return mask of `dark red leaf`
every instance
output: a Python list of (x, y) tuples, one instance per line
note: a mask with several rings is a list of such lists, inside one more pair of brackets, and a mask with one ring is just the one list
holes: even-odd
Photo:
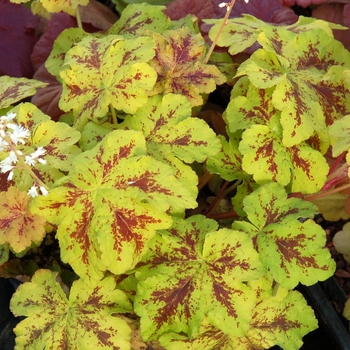
[(40, 20), (38, 16), (32, 15), (31, 10), (23, 5), (14, 4), (7, 0), (0, 0), (0, 75), (8, 75), (14, 77), (24, 77), (31, 78), (33, 74), (33, 69), (30, 58), (33, 48), (38, 39), (35, 29), (38, 25)]

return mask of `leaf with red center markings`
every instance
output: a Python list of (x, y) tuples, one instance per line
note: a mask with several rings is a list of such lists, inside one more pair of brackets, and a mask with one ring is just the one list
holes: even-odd
[(203, 99), (200, 94), (206, 94), (215, 90), (216, 86), (224, 83), (227, 79), (220, 72), (216, 66), (204, 63), (206, 50), (204, 40), (200, 34), (193, 34), (187, 27), (183, 27), (177, 30), (169, 30), (164, 32), (163, 35), (156, 33), (153, 34), (156, 44), (156, 56), (151, 62), (152, 67), (157, 71), (158, 77), (157, 82), (153, 90), (156, 93), (171, 93), (180, 94), (187, 97), (190, 101), (193, 107), (203, 104)]
[(27, 97), (34, 95), (37, 89), (44, 87), (48, 84), (36, 80), (24, 78), (15, 78), (7, 76), (0, 76), (0, 94), (1, 98), (0, 103), (0, 108), (5, 108), (15, 104), (15, 103), (20, 101)]
[[(40, 2), (40, 5), (46, 10), (51, 13), (55, 13), (64, 12), (72, 16), (75, 16), (78, 6), (85, 6), (87, 5), (89, 1), (87, 0), (59, 0), (61, 1), (53, 0), (37, 0), (35, 1)], [(29, 1), (27, 0), (11, 0), (12, 2), (17, 3), (25, 3)]]
[(119, 314), (132, 312), (132, 307), (125, 293), (116, 289), (113, 277), (106, 278), (97, 285), (89, 286), (85, 285), (82, 280), (74, 281), (68, 297), (68, 288), (60, 282), (56, 272), (41, 269), (36, 272), (31, 281), (23, 284), (19, 287), (11, 300), (11, 310), (17, 316), (28, 316), (15, 327), (16, 339), (16, 346), (21, 348), (42, 349), (46, 348), (57, 349), (76, 349), (78, 344), (81, 349), (115, 349), (118, 343), (118, 349), (130, 350), (130, 328), (127, 323)]
[(130, 4), (123, 10), (119, 19), (108, 31), (108, 34), (119, 34), (128, 37), (145, 35), (149, 35), (149, 31), (162, 34), (170, 26), (171, 22), (170, 20), (164, 13), (165, 6), (157, 6), (144, 3), (138, 4)]
[(283, 144), (288, 147), (296, 145), (303, 141), (309, 139), (315, 132), (323, 135), (327, 133), (326, 126), (350, 112), (350, 93), (343, 73), (350, 65), (350, 53), (336, 40), (321, 29), (316, 29), (296, 34), (283, 28), (274, 28), (266, 27), (258, 37), (259, 42), (264, 48), (258, 50), (246, 61), (239, 67), (237, 76), (247, 75), (252, 84), (258, 88), (265, 89), (275, 86), (272, 97), (273, 106), (281, 112), (280, 122), (283, 128)]
[(168, 228), (171, 224), (171, 218), (164, 212), (171, 208), (179, 211), (196, 206), (195, 197), (174, 176), (170, 167), (146, 155), (145, 139), (141, 132), (133, 131), (117, 130), (111, 132), (94, 148), (75, 157), (74, 165), (68, 176), (60, 180), (47, 196), (35, 199), (31, 210), (42, 214), (49, 222), (58, 225), (57, 235), (60, 242), (63, 261), (71, 264), (75, 272), (83, 278), (101, 279), (106, 269), (120, 275), (135, 266), (146, 250), (148, 241), (155, 235), (155, 230)]
[(147, 91), (152, 89), (156, 80), (156, 73), (147, 62), (154, 57), (154, 41), (149, 37), (140, 37), (128, 40), (116, 35), (108, 35), (99, 39), (90, 35), (83, 39), (67, 52), (64, 63), (67, 68), (60, 71), (60, 75), (63, 81), (63, 89), (59, 107), (65, 111), (73, 110), (76, 119), (75, 126), (80, 130), (87, 122), (89, 118), (96, 121), (107, 115), (110, 104), (117, 110), (122, 110), (127, 113), (133, 113), (147, 102), (148, 96)]
[(241, 336), (249, 326), (251, 311), (255, 303), (255, 298), (243, 282), (258, 278), (265, 272), (249, 237), (245, 233), (226, 229), (217, 230), (217, 223), (200, 215), (196, 215), (186, 220), (174, 218), (173, 226), (166, 231), (160, 231), (149, 244), (150, 250), (143, 259), (143, 263), (136, 270), (136, 276), (139, 280), (135, 302), (135, 310), (141, 317), (141, 329), (144, 339), (151, 339), (167, 331), (184, 332), (191, 336), (198, 333), (201, 320), (207, 315), (209, 321), (223, 331), (233, 335)]
[[(34, 105), (30, 103), (21, 103), (10, 110), (10, 112), (15, 113), (16, 117), (12, 120), (17, 124), (20, 125), (30, 131), (30, 136), (25, 140), (25, 144), (18, 143), (15, 148), (23, 153), (23, 157), (19, 158), (13, 169), (13, 178), (18, 189), (22, 191), (28, 191), (33, 184), (33, 180), (25, 165), (26, 160), (25, 157), (36, 151), (39, 147), (43, 147), (44, 153), (40, 158), (46, 161), (45, 164), (35, 161), (31, 168), (39, 179), (49, 187), (58, 179), (64, 176), (63, 171), (68, 171), (75, 156), (82, 152), (75, 144), (80, 139), (80, 133), (66, 124), (59, 122), (55, 123), (48, 116), (43, 113)], [(0, 153), (0, 161), (9, 156), (9, 151), (4, 151)]]
[(20, 192), (16, 187), (10, 187), (7, 192), (0, 192), (0, 246), (7, 243), (9, 244), (13, 252), (20, 253), (32, 245), (32, 243), (39, 245), (43, 239), (46, 233), (44, 226), (46, 221), (41, 215), (31, 214), (28, 209), (29, 197), (26, 192)]
[(215, 134), (205, 121), (198, 118), (191, 117), (191, 106), (187, 98), (181, 95), (169, 94), (162, 96), (154, 96), (150, 98), (146, 105), (132, 116), (127, 116), (121, 127), (129, 129), (142, 131), (146, 139), (146, 144), (149, 154), (159, 160), (172, 165), (178, 179), (193, 193), (197, 193), (197, 178), (190, 167), (182, 163), (204, 162), (206, 158), (219, 152), (221, 144)]
[(274, 279), (285, 288), (293, 289), (299, 282), (309, 286), (320, 280), (325, 280), (333, 274), (336, 263), (331, 258), (329, 251), (325, 249), (325, 235), (323, 229), (313, 221), (304, 219), (311, 218), (318, 212), (317, 207), (310, 203), (296, 198), (287, 198), (287, 194), (281, 186), (275, 183), (269, 183), (260, 187), (244, 199), (244, 208), (251, 223), (235, 221), (233, 225), (233, 229), (245, 231), (253, 239), (261, 259), (265, 266), (271, 273)]

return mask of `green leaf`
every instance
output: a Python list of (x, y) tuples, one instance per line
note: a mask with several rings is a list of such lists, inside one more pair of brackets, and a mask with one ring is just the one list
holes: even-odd
[(329, 128), (329, 133), (331, 137), (332, 153), (333, 157), (337, 157), (342, 153), (349, 150), (350, 146), (350, 115), (346, 115), (341, 119), (334, 122)]
[(140, 37), (128, 40), (116, 35), (108, 35), (101, 38), (90, 36), (84, 38), (66, 53), (65, 65), (70, 66), (59, 73), (64, 82), (62, 95), (59, 105), (65, 112), (72, 109), (76, 117), (76, 127), (80, 130), (87, 122), (89, 118), (97, 123), (99, 119), (107, 114), (110, 104), (117, 110), (122, 110), (127, 113), (133, 113), (147, 102), (147, 91), (152, 89), (156, 81), (156, 72), (147, 63), (154, 55), (154, 41), (149, 37)]
[(49, 84), (37, 80), (24, 78), (20, 78), (10, 77), (5, 75), (0, 77), (0, 94), (1, 98), (0, 103), (0, 108), (6, 108), (22, 100), (27, 97), (34, 95), (38, 88), (43, 88)]
[[(79, 148), (74, 145), (80, 138), (80, 133), (74, 129), (63, 123), (55, 123), (39, 109), (34, 105), (30, 103), (23, 103), (14, 107), (11, 111), (16, 114), (14, 122), (29, 130), (31, 134), (26, 140), (26, 144), (17, 144), (16, 149), (22, 152), (23, 157), (19, 158), (13, 170), (13, 180), (20, 191), (28, 191), (33, 184), (33, 180), (25, 165), (25, 157), (33, 153), (41, 146), (45, 149), (45, 153), (42, 158), (47, 161), (44, 165), (37, 161), (31, 168), (35, 174), (46, 186), (51, 187), (56, 180), (64, 176), (62, 172), (69, 169), (75, 156), (81, 152)], [(8, 152), (2, 152), (0, 155), (0, 160), (4, 159), (8, 156)]]
[(280, 123), (280, 113), (273, 105), (272, 100), (273, 92), (275, 88), (259, 89), (247, 82), (247, 77), (242, 77), (238, 81), (231, 97), (231, 99), (223, 115), (224, 118), (232, 134), (238, 130), (245, 130), (256, 124), (261, 125), (266, 125), (277, 134), (282, 134), (282, 127)]
[[(267, 23), (258, 19), (251, 15), (243, 14), (242, 17), (227, 20), (227, 22), (223, 28), (216, 45), (223, 47), (228, 47), (228, 50), (231, 55), (235, 55), (252, 46), (256, 41), (259, 34), (263, 29), (263, 27), (268, 25)], [(210, 20), (204, 20), (205, 23), (214, 25), (209, 32), (209, 37), (213, 42), (222, 26), (223, 20), (208, 19)]]
[(125, 37), (131, 37), (147, 35), (151, 32), (162, 33), (169, 28), (171, 22), (170, 18), (165, 15), (163, 11), (166, 7), (164, 6), (156, 6), (145, 3), (131, 4), (124, 9), (118, 21), (108, 30), (107, 34), (119, 34)]
[(201, 163), (205, 161), (207, 157), (215, 154), (220, 150), (221, 144), (213, 131), (206, 122), (198, 118), (191, 117), (192, 112), (190, 103), (186, 97), (179, 95), (171, 94), (167, 94), (163, 96), (155, 96), (151, 97), (144, 107), (131, 116), (127, 116), (124, 122), (121, 126), (122, 128), (142, 131), (146, 139), (146, 144), (148, 152), (151, 156), (173, 167), (175, 175), (195, 197), (198, 193), (197, 184), (198, 180), (197, 176), (189, 166), (183, 163), (192, 163), (196, 161)]
[(62, 70), (66, 54), (73, 46), (81, 41), (86, 36), (90, 35), (82, 29), (78, 28), (69, 28), (62, 31), (56, 39), (54, 43), (53, 47), (49, 56), (45, 62), (45, 66), (47, 70), (61, 82), (60, 71)]
[(217, 223), (200, 215), (190, 217), (186, 220), (175, 218), (173, 225), (168, 231), (161, 231), (150, 243), (150, 249), (143, 260), (143, 264), (137, 269), (136, 276), (139, 280), (137, 292), (135, 299), (135, 310), (141, 317), (141, 328), (142, 336), (146, 339), (151, 339), (169, 331), (184, 332), (191, 337), (198, 333), (201, 322), (206, 314), (211, 323), (228, 334), (241, 336), (249, 325), (251, 310), (255, 303), (255, 298), (243, 282), (257, 278), (265, 272), (249, 237), (241, 232), (224, 229), (217, 230)]
[(33, 242), (38, 245), (41, 243), (46, 233), (44, 225), (45, 225), (45, 219), (39, 215), (31, 214), (28, 209), (29, 197), (26, 192), (21, 192), (15, 187), (10, 187), (6, 192), (0, 192), (0, 245), (8, 243), (14, 253), (20, 253), (32, 245)]
[(185, 27), (175, 30), (167, 30), (162, 35), (154, 32), (153, 37), (156, 42), (156, 56), (151, 62), (152, 67), (157, 71), (158, 77), (157, 82), (154, 88), (154, 93), (164, 94), (173, 93), (185, 96), (190, 100), (192, 107), (198, 106), (203, 104), (203, 99), (201, 94), (206, 94), (215, 90), (216, 86), (224, 83), (226, 79), (214, 65), (205, 64), (204, 62), (206, 51), (204, 39), (200, 34), (193, 34), (190, 29)]
[(67, 176), (57, 183), (47, 196), (34, 199), (32, 211), (39, 212), (50, 222), (59, 226), (57, 231), (63, 261), (71, 264), (77, 274), (84, 278), (101, 279), (105, 270), (109, 270), (116, 274), (120, 274), (134, 267), (146, 250), (146, 242), (153, 237), (156, 229), (163, 229), (171, 226), (171, 218), (163, 212), (171, 207), (178, 210), (196, 206), (195, 197), (174, 178), (172, 168), (146, 155), (145, 140), (141, 132), (133, 131), (117, 130), (108, 134), (103, 141), (91, 150), (83, 153), (75, 158), (74, 167)]
[(259, 184), (263, 184), (270, 181), (276, 182), (283, 186), (285, 186), (292, 182), (292, 192), (310, 193), (314, 193), (318, 191), (322, 188), (326, 181), (329, 168), (325, 159), (321, 153), (313, 149), (304, 143), (291, 147), (284, 147), (282, 138), (268, 127), (263, 125), (254, 125), (242, 133), (242, 140), (239, 145), (239, 149), (243, 156), (242, 167), (245, 172), (253, 175), (255, 181)]
[(19, 287), (11, 300), (11, 310), (17, 316), (28, 316), (15, 327), (16, 339), (16, 347), (24, 349), (76, 349), (115, 349), (116, 343), (120, 349), (130, 350), (130, 329), (126, 321), (116, 315), (116, 313), (130, 312), (132, 308), (125, 294), (119, 290), (115, 290), (115, 283), (112, 277), (107, 278), (92, 287), (88, 287), (80, 280), (74, 282), (68, 298), (67, 288), (60, 283), (57, 273), (46, 270), (38, 270), (33, 277), (31, 282), (25, 283)]
[(253, 85), (259, 88), (265, 89), (276, 85), (273, 95), (273, 106), (281, 111), (281, 122), (283, 129), (283, 144), (288, 147), (293, 146), (309, 138), (315, 133), (326, 134), (326, 125), (331, 124), (333, 120), (341, 117), (350, 109), (349, 102), (349, 91), (343, 73), (346, 67), (350, 67), (350, 53), (337, 41), (326, 34), (324, 30), (318, 29), (301, 33), (296, 35), (282, 28), (275, 28), (265, 27), (264, 32), (259, 35), (258, 41), (264, 48), (258, 50), (246, 61), (239, 67), (237, 77), (246, 74)]
[(335, 264), (325, 246), (325, 235), (323, 229), (310, 219), (303, 222), (306, 218), (311, 218), (317, 213), (317, 209), (312, 203), (295, 198), (287, 198), (287, 194), (281, 186), (275, 183), (269, 183), (260, 187), (244, 199), (244, 209), (251, 223), (235, 221), (232, 227), (236, 230), (242, 230), (251, 236), (255, 243), (261, 260), (277, 282), (286, 289), (293, 289), (299, 282), (309, 286), (320, 280), (324, 280), (330, 277), (334, 272)]
[(296, 291), (289, 291), (288, 294), (284, 291), (279, 291), (276, 296), (271, 295), (270, 297), (263, 300), (254, 308), (251, 324), (251, 328), (247, 331), (246, 336), (250, 343), (258, 347), (267, 349), (275, 345), (279, 345), (284, 349), (300, 349), (303, 343), (302, 337), (308, 333), (318, 328), (318, 323), (315, 317), (312, 309), (300, 293)]

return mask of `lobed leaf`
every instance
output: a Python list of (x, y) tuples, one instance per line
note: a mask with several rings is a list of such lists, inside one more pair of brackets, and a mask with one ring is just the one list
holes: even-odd
[(195, 197), (198, 193), (197, 184), (198, 180), (197, 176), (189, 166), (183, 163), (204, 162), (207, 157), (216, 154), (219, 150), (221, 146), (220, 142), (213, 131), (209, 127), (207, 123), (200, 119), (191, 117), (191, 107), (190, 103), (186, 97), (174, 94), (167, 94), (163, 96), (155, 96), (151, 97), (144, 107), (131, 116), (127, 116), (121, 126), (122, 128), (142, 131), (146, 139), (146, 145), (149, 154), (155, 158), (173, 167), (174, 174)]
[(1, 246), (8, 243), (14, 253), (20, 253), (32, 245), (32, 243), (39, 245), (43, 239), (46, 233), (44, 226), (46, 222), (44, 218), (39, 215), (30, 213), (28, 207), (29, 201), (29, 197), (26, 192), (21, 192), (15, 187), (11, 187), (5, 192), (0, 192), (0, 244)]
[(129, 5), (123, 10), (119, 19), (108, 31), (108, 34), (119, 34), (125, 37), (132, 37), (145, 35), (149, 35), (149, 32), (154, 32), (162, 34), (170, 25), (171, 21), (164, 13), (165, 6), (161, 6), (151, 5), (147, 3), (134, 3)]
[(173, 225), (168, 231), (163, 231), (150, 242), (150, 249), (143, 260), (143, 264), (137, 269), (136, 276), (139, 280), (137, 292), (135, 299), (135, 310), (141, 317), (141, 331), (144, 339), (151, 339), (162, 334), (166, 331), (185, 332), (191, 337), (198, 333), (201, 322), (206, 315), (209, 321), (220, 329), (229, 334), (241, 336), (247, 328), (250, 320), (250, 313), (256, 300), (243, 282), (256, 278), (265, 273), (248, 236), (242, 233), (226, 229), (217, 230), (217, 223), (200, 215), (196, 215), (186, 220), (175, 218)]
[(152, 89), (156, 80), (156, 73), (147, 63), (154, 55), (154, 41), (149, 37), (140, 37), (128, 40), (116, 35), (108, 35), (101, 38), (89, 36), (83, 39), (68, 51), (65, 57), (65, 64), (68, 68), (61, 71), (60, 75), (64, 82), (62, 95), (59, 106), (65, 111), (73, 110), (76, 117), (76, 127), (81, 129), (90, 118), (96, 122), (107, 114), (110, 105), (118, 110), (122, 110), (127, 113), (135, 113), (137, 109), (147, 102), (147, 91)]
[(5, 75), (0, 77), (0, 94), (1, 98), (0, 103), (0, 108), (6, 108), (22, 100), (27, 97), (34, 95), (37, 89), (44, 87), (48, 84), (32, 79), (22, 78), (18, 78), (10, 77)]
[(303, 296), (298, 291), (289, 291), (285, 297), (281, 298), (278, 294), (265, 299), (254, 308), (251, 324), (251, 328), (247, 332), (246, 336), (251, 344), (255, 344), (262, 348), (269, 348), (275, 345), (278, 345), (285, 349), (300, 349), (303, 343), (301, 337), (318, 328), (318, 324), (311, 307), (306, 302)]
[[(331, 37), (323, 29), (317, 29), (300, 33), (296, 35), (289, 31), (282, 28), (266, 28), (258, 37), (258, 41), (264, 48), (257, 51), (239, 67), (237, 77), (246, 74), (254, 86), (264, 89), (276, 86), (272, 97), (272, 101), (275, 108), (281, 111), (281, 122), (283, 129), (283, 145), (290, 147), (310, 138), (314, 133), (326, 134), (326, 124), (330, 124), (336, 119), (342, 117), (349, 108), (349, 93), (343, 71), (350, 63), (350, 55), (341, 44)], [(342, 52), (342, 55), (335, 55), (335, 52)]]
[(200, 94), (210, 93), (215, 90), (216, 86), (224, 83), (226, 79), (214, 65), (209, 65), (204, 63), (206, 49), (204, 40), (200, 34), (193, 34), (190, 29), (183, 27), (176, 30), (167, 30), (162, 35), (154, 32), (153, 37), (156, 42), (156, 53), (155, 57), (151, 62), (152, 67), (155, 69), (158, 75), (157, 82), (154, 88), (154, 93), (164, 93), (162, 94), (175, 93), (185, 96), (190, 100), (192, 107), (198, 106), (203, 104), (203, 99)]
[(49, 73), (56, 77), (59, 81), (63, 81), (60, 76), (60, 72), (63, 68), (65, 58), (66, 54), (75, 44), (79, 43), (82, 39), (90, 34), (86, 33), (83, 29), (77, 28), (67, 28), (62, 31), (55, 40), (50, 54), (45, 62), (45, 66)]
[(115, 343), (121, 349), (130, 350), (130, 329), (126, 321), (115, 314), (118, 313), (131, 312), (131, 306), (125, 294), (119, 290), (115, 290), (115, 283), (112, 277), (107, 278), (90, 288), (80, 280), (73, 282), (69, 297), (65, 286), (61, 286), (57, 273), (47, 270), (38, 270), (33, 277), (31, 282), (25, 283), (19, 287), (11, 300), (11, 310), (15, 315), (28, 316), (15, 327), (16, 339), (16, 347), (31, 349), (42, 349), (46, 348), (55, 349), (72, 348), (90, 349), (94, 348), (115, 349)]
[(195, 198), (174, 177), (170, 167), (146, 155), (145, 140), (141, 132), (134, 131), (116, 130), (108, 134), (103, 141), (91, 150), (83, 153), (75, 158), (74, 166), (66, 177), (59, 181), (46, 197), (38, 198), (34, 202), (32, 211), (41, 213), (49, 222), (59, 225), (57, 233), (60, 242), (63, 261), (71, 264), (77, 274), (86, 279), (101, 279), (106, 268), (116, 274), (120, 274), (134, 267), (146, 250), (146, 242), (153, 237), (156, 229), (164, 229), (171, 225), (170, 217), (163, 213), (171, 207), (178, 211), (196, 205)]
[[(44, 147), (45, 153), (42, 158), (47, 162), (44, 164), (37, 162), (31, 167), (37, 177), (49, 187), (58, 179), (64, 176), (63, 171), (69, 169), (75, 156), (81, 152), (79, 148), (74, 145), (80, 138), (80, 133), (67, 125), (63, 123), (56, 123), (50, 120), (50, 117), (41, 112), (36, 106), (30, 103), (21, 103), (10, 110), (16, 114), (14, 122), (29, 130), (31, 134), (24, 145), (18, 144), (15, 148), (23, 153), (23, 157), (20, 158), (13, 169), (13, 181), (20, 191), (28, 191), (33, 184), (33, 180), (24, 163), (26, 155), (29, 155), (36, 151), (39, 146)], [(8, 152), (1, 152), (0, 159), (4, 159), (8, 156)]]
[(275, 183), (269, 183), (260, 187), (244, 199), (244, 208), (251, 223), (235, 221), (232, 227), (244, 231), (252, 237), (255, 243), (261, 259), (265, 266), (270, 272), (275, 280), (285, 288), (293, 289), (299, 282), (309, 286), (320, 280), (324, 280), (331, 276), (335, 268), (335, 264), (325, 246), (325, 236), (323, 230), (315, 222), (308, 220), (304, 222), (305, 218), (312, 218), (318, 209), (312, 204), (296, 198), (287, 198), (287, 194), (281, 186)]
[(242, 167), (248, 174), (252, 174), (255, 181), (259, 184), (263, 184), (270, 181), (276, 182), (283, 186), (287, 185), (291, 182), (293, 192), (310, 193), (314, 193), (320, 190), (323, 186), (326, 180), (329, 168), (326, 161), (321, 153), (302, 143), (299, 145), (291, 147), (284, 147), (282, 139), (277, 133), (272, 131), (268, 126), (260, 125), (254, 125), (242, 133), (242, 140), (239, 145), (239, 149), (243, 156)]

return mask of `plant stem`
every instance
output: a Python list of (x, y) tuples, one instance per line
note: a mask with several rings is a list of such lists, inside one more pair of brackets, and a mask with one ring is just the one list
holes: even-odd
[(328, 195), (342, 191), (346, 189), (350, 188), (350, 184), (345, 184), (347, 185), (340, 186), (336, 188), (329, 190), (323, 191), (319, 193), (302, 197), (305, 200), (310, 201), (324, 197)]
[(112, 115), (113, 124), (117, 125), (118, 124), (115, 110), (113, 106), (112, 105), (111, 103), (110, 106), (111, 115)]
[(218, 213), (212, 214), (208, 216), (208, 214), (206, 217), (211, 219), (218, 220), (230, 219), (238, 216), (237, 212), (233, 211), (228, 211), (230, 212)]
[(213, 174), (212, 174), (207, 171), (200, 177), (198, 185), (198, 190), (201, 190), (209, 181), (213, 176)]
[(219, 192), (213, 201), (208, 208), (205, 213), (206, 216), (211, 214), (217, 207), (219, 205), (220, 201), (223, 197), (223, 192), (224, 194), (225, 190), (229, 183), (230, 182), (226, 181), (225, 182), (221, 188)]
[(83, 29), (82, 22), (81, 23), (81, 18), (79, 10), (79, 6), (77, 6), (76, 9), (76, 17), (78, 28)]
[(209, 50), (205, 58), (204, 63), (208, 63), (209, 60), (212, 53), (221, 34), (223, 29), (227, 23), (227, 21), (232, 10), (234, 4), (236, 0), (231, 0), (230, 6), (229, 4), (227, 7), (227, 11), (222, 24), (214, 40), (211, 45)]

